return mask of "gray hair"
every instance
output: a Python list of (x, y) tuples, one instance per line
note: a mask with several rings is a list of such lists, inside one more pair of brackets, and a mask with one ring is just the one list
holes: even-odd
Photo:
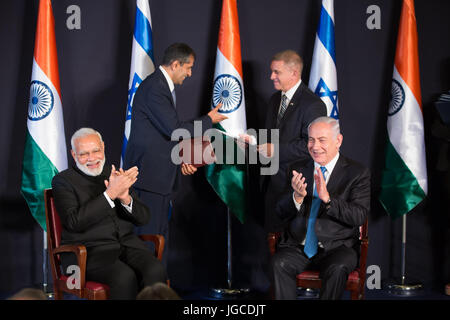
[(303, 67), (303, 60), (299, 54), (293, 50), (285, 50), (275, 54), (272, 58), (271, 61), (282, 61), (291, 68), (292, 68), (298, 71), (301, 75)]
[(97, 131), (91, 128), (80, 128), (72, 135), (71, 140), (71, 147), (74, 152), (75, 150), (75, 141), (80, 138), (90, 135), (96, 134), (100, 139), (101, 142), (103, 142), (101, 134)]
[(331, 117), (323, 116), (321, 117), (319, 117), (312, 121), (308, 126), (308, 134), (310, 129), (310, 128), (313, 124), (320, 123), (326, 123), (331, 125), (331, 129), (334, 134), (334, 137), (337, 138), (337, 137), (340, 133), (340, 127), (339, 122), (338, 120)]

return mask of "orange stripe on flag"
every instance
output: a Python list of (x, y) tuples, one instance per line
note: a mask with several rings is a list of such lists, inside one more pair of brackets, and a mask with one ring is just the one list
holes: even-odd
[(240, 37), (238, 19), (237, 4), (237, 0), (223, 0), (220, 28), (219, 31), (218, 47), (224, 56), (228, 59), (238, 72), (243, 79), (241, 56)]
[(418, 47), (418, 41), (414, 2), (413, 0), (404, 0), (400, 19), (399, 30), (397, 41), (397, 46), (395, 58), (395, 65), (401, 77), (406, 83), (414, 95), (421, 109), (422, 107), (420, 83), (419, 70)]
[(37, 63), (50, 80), (60, 96), (61, 98), (57, 56), (56, 43), (54, 29), (54, 18), (52, 10), (51, 1), (49, 0), (40, 0), (37, 24), (34, 54), (35, 59)]

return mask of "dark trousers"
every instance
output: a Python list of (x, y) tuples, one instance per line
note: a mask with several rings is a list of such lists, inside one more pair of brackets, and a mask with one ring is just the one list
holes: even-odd
[(170, 195), (163, 195), (156, 193), (150, 192), (140, 189), (135, 188), (135, 190), (139, 198), (143, 203), (149, 207), (150, 211), (150, 220), (148, 224), (140, 227), (136, 227), (136, 234), (159, 234), (165, 237), (165, 245), (162, 260), (163, 265), (167, 268), (169, 236), (169, 219)]
[(318, 253), (310, 259), (303, 253), (303, 246), (299, 247), (283, 247), (278, 249), (271, 261), (272, 281), (276, 300), (296, 300), (296, 276), (300, 273), (307, 269), (316, 269), (320, 270), (320, 276), (322, 280), (322, 286), (319, 295), (320, 299), (325, 299), (329, 300), (340, 299), (345, 289), (348, 276), (356, 267), (358, 258), (355, 250), (343, 245), (327, 252), (320, 248)]
[(107, 284), (110, 288), (110, 299), (119, 299), (134, 300), (141, 289), (146, 286), (151, 285), (157, 282), (161, 282), (165, 283), (167, 279), (166, 271), (161, 262), (148, 250), (126, 247), (121, 247), (119, 255), (117, 259), (106, 259), (104, 264), (95, 268), (90, 268), (87, 265), (86, 280)]

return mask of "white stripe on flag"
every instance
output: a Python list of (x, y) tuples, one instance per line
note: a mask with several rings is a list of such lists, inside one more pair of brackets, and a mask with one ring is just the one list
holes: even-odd
[(150, 7), (148, 3), (148, 0), (137, 0), (136, 5), (139, 9), (142, 12), (149, 22), (149, 23), (152, 28), (151, 14)]
[(328, 14), (331, 18), (333, 22), (333, 24), (335, 23), (334, 16), (334, 0), (323, 0), (322, 3), (323, 8), (327, 11)]
[(222, 74), (229, 74), (237, 78), (240, 83), (242, 91), (242, 97), (241, 104), (238, 109), (231, 113), (224, 114), (229, 118), (219, 123), (228, 133), (234, 136), (238, 136), (238, 134), (245, 132), (247, 128), (246, 125), (245, 102), (244, 88), (242, 79), (239, 73), (236, 69), (231, 63), (222, 53), (218, 48), (217, 50), (216, 61), (214, 79), (215, 79)]
[(52, 111), (44, 118), (38, 121), (27, 120), (27, 127), (29, 132), (33, 139), (57, 169), (60, 172), (67, 169), (67, 154), (64, 129), (64, 125), (62, 111), (62, 103), (58, 92), (50, 80), (39, 66), (33, 57), (32, 81), (35, 80), (45, 83), (51, 90), (54, 98), (54, 103)]
[(393, 78), (401, 83), (402, 87), (405, 91), (405, 99), (402, 107), (398, 112), (393, 115), (388, 117), (387, 126), (390, 141), (402, 159), (417, 179), (422, 189), (427, 193), (427, 179), (425, 153), (424, 134), (423, 116), (419, 105), (415, 97), (394, 66)]

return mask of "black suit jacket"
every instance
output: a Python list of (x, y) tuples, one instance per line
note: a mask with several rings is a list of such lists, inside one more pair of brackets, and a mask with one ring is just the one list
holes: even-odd
[[(136, 165), (141, 173), (135, 185), (136, 188), (165, 195), (170, 194), (173, 190), (178, 170), (176, 165), (171, 161), (171, 154), (173, 147), (179, 142), (171, 141), (172, 132), (176, 129), (181, 128), (187, 129), (194, 138), (194, 121), (180, 121), (174, 103), (167, 81), (159, 68), (140, 84), (133, 101), (131, 129), (124, 160), (124, 168), (129, 168)], [(202, 122), (202, 133), (213, 126), (210, 116), (205, 115), (196, 120)]]
[[(358, 242), (359, 228), (366, 221), (370, 208), (370, 171), (360, 164), (346, 157), (341, 154), (329, 179), (327, 187), (332, 203), (327, 207), (323, 202), (319, 209), (315, 227), (315, 231), (319, 242), (323, 244), (325, 250), (333, 249), (343, 244), (348, 247), (352, 247)], [(314, 162), (310, 160), (302, 160), (292, 164), (289, 171), (296, 170), (304, 175), (307, 186), (307, 196), (298, 212), (293, 201), (293, 192), (292, 187), (281, 197), (276, 207), (276, 211), (279, 218), (287, 222), (287, 226), (284, 231), (280, 240), (279, 246), (300, 246), (306, 235), (308, 219), (312, 202), (314, 179)]]
[(82, 244), (86, 246), (88, 254), (88, 269), (102, 263), (100, 255), (97, 260), (96, 253), (101, 252), (107, 252), (118, 255), (121, 246), (146, 249), (146, 245), (133, 233), (134, 225), (138, 226), (148, 223), (150, 216), (149, 209), (141, 202), (132, 189), (130, 193), (133, 199), (132, 212), (131, 214), (121, 205), (119, 200), (114, 201), (116, 208), (112, 208), (103, 193), (106, 189), (103, 181), (109, 178), (111, 170), (110, 165), (105, 164), (102, 174), (95, 177), (88, 176), (75, 167), (63, 171), (55, 176), (52, 181), (52, 185), (56, 208), (60, 218), (62, 226), (61, 244)]
[[(302, 81), (289, 103), (288, 107), (280, 123), (279, 130), (279, 170), (275, 175), (269, 176), (263, 176), (260, 182), (262, 191), (265, 195), (264, 212), (265, 210), (265, 226), (268, 231), (277, 231), (281, 229), (281, 224), (276, 217), (274, 210), (280, 194), (289, 184), (289, 180), (287, 175), (288, 167), (292, 162), (303, 159), (311, 159), (307, 149), (308, 131), (308, 125), (314, 120), (319, 117), (327, 115), (327, 111), (326, 106), (322, 100), (311, 91), (307, 87)], [(277, 129), (276, 124), (277, 117), (281, 100), (281, 91), (277, 91), (270, 99), (266, 119), (265, 128), (269, 130), (272, 129)], [(272, 142), (268, 133), (269, 142)]]

